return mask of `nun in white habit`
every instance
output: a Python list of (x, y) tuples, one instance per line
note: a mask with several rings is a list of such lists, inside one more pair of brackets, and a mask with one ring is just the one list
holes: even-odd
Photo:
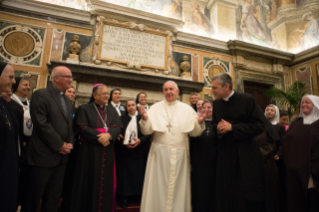
[(283, 143), (283, 156), (286, 167), (286, 184), (287, 206), (287, 211), (292, 212), (301, 212), (299, 211), (310, 212), (319, 211), (319, 195), (318, 189), (315, 188), (316, 182), (319, 182), (319, 97), (311, 95), (307, 95), (302, 98), (301, 104), (300, 115), (292, 123), (285, 136)]

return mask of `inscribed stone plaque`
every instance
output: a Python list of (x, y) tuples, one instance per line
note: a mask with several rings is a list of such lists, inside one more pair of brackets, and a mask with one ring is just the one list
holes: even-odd
[(104, 23), (102, 26), (102, 31), (101, 35), (102, 38), (100, 43), (99, 56), (100, 59), (110, 61), (122, 63), (132, 62), (136, 64), (140, 64), (141, 66), (159, 69), (167, 69), (167, 52), (168, 54), (167, 45), (167, 34), (159, 32), (155, 32), (150, 30), (141, 31), (129, 28), (124, 25), (120, 25)]

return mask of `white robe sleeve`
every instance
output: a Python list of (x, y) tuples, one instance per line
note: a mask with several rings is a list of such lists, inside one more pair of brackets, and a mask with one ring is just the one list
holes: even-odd
[(195, 121), (194, 128), (191, 132), (187, 133), (189, 134), (189, 136), (193, 137), (197, 137), (201, 135), (206, 128), (205, 123), (205, 121), (204, 121), (200, 124), (199, 125), (197, 118)]
[(145, 135), (149, 135), (153, 133), (154, 132), (152, 128), (152, 125), (149, 117), (148, 120), (144, 121), (146, 120), (141, 119), (139, 123), (141, 132)]

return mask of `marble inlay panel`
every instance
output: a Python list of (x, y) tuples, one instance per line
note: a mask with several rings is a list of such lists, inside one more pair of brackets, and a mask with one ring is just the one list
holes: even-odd
[(64, 41), (65, 31), (60, 30), (56, 29), (54, 29), (53, 32), (52, 40), (51, 55), (51, 61), (61, 61), (62, 57), (63, 49), (63, 45)]

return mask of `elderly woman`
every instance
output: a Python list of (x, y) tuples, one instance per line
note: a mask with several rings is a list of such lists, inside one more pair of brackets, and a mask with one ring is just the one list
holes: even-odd
[(138, 113), (138, 116), (136, 112), (137, 110), (136, 103), (133, 99), (126, 102), (126, 112), (120, 117), (123, 124), (123, 127), (121, 132), (120, 141), (115, 142), (116, 169), (117, 173), (117, 198), (119, 203), (122, 208), (127, 208), (128, 204), (128, 201), (133, 200), (140, 201), (141, 198), (148, 153), (150, 146), (150, 135), (144, 136), (140, 131), (138, 122), (140, 121), (141, 117)]
[(291, 124), (285, 136), (283, 143), (283, 156), (286, 167), (286, 184), (287, 206), (287, 211), (292, 212), (299, 212), (301, 211), (306, 212), (319, 211), (318, 205), (319, 207), (318, 188), (315, 190), (315, 184), (319, 179), (319, 97), (311, 95), (307, 95), (302, 98), (300, 114)]

